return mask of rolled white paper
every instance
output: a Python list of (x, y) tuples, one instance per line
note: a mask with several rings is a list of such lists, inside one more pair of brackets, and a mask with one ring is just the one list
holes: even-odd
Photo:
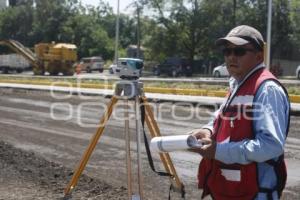
[(197, 140), (197, 138), (191, 135), (177, 135), (175, 136), (166, 136), (156, 137), (152, 138), (150, 145), (150, 147), (153, 151), (160, 152), (170, 152), (174, 151), (187, 150), (187, 149), (201, 147), (202, 145), (202, 143), (201, 142)]

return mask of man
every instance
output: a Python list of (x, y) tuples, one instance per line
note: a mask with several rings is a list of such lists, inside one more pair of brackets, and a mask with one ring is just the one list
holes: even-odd
[(288, 132), (290, 103), (285, 89), (270, 72), (266, 70), (263, 62), (264, 58), (264, 41), (262, 35), (255, 28), (245, 25), (241, 25), (231, 30), (226, 37), (217, 40), (216, 44), (223, 47), (223, 52), (228, 71), (231, 76), (230, 83), (230, 89), (226, 101), (216, 113), (214, 119), (201, 129), (194, 130), (192, 134), (202, 141), (205, 145), (199, 149), (193, 149), (194, 152), (200, 153), (203, 158), (199, 167), (198, 180), (199, 188), (203, 189), (203, 197), (209, 194), (216, 200), (279, 199), (286, 182), (286, 169), (283, 157), (285, 140)]

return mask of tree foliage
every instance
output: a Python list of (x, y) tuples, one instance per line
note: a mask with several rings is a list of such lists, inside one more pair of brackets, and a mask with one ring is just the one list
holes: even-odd
[[(254, 26), (266, 37), (267, 23), (267, 0), (171, 0), (138, 0), (131, 8), (135, 11), (130, 15), (120, 14), (120, 51), (124, 52), (128, 45), (138, 43), (138, 30), (140, 30), (141, 45), (146, 49), (146, 59), (160, 61), (167, 57), (176, 56), (188, 58), (192, 60), (198, 59), (215, 60), (221, 61), (222, 57), (215, 47), (215, 40), (225, 35), (232, 28), (237, 25), (246, 24)], [(116, 17), (110, 5), (100, 0), (98, 6), (84, 6), (77, 0), (28, 0), (21, 4), (0, 11), (0, 39), (15, 39), (27, 46), (31, 47), (40, 42), (69, 42), (77, 45), (79, 57), (97, 55), (101, 55), (106, 59), (113, 59), (114, 54), (115, 28)], [(300, 37), (300, 5), (299, 0), (273, 0), (273, 7), (272, 57), (283, 57), (287, 59), (294, 59), (299, 57)], [(142, 14), (140, 18), (137, 17), (137, 9)], [(138, 18), (140, 22), (140, 27), (138, 27)]]

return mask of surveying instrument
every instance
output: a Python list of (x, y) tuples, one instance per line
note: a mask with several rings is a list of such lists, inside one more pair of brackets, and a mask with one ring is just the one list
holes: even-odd
[[(122, 80), (116, 84), (114, 93), (107, 105), (106, 111), (101, 119), (96, 132), (91, 139), (89, 144), (82, 157), (73, 175), (71, 180), (64, 191), (65, 199), (70, 198), (72, 190), (74, 189), (97, 143), (104, 130), (105, 126), (111, 115), (114, 107), (120, 98), (124, 101), (125, 140), (126, 158), (127, 180), (128, 200), (144, 200), (142, 171), (141, 154), (141, 127), (144, 130), (144, 125), (143, 120), (145, 121), (149, 129), (151, 138), (161, 136), (159, 128), (154, 118), (154, 115), (145, 95), (143, 89), (143, 83), (138, 81), (139, 76), (136, 70), (140, 70), (144, 66), (141, 64), (137, 64), (135, 70), (130, 70), (125, 67), (121, 67), (119, 75)], [(149, 147), (146, 136), (144, 132), (144, 137), (146, 149), (150, 166), (152, 170), (161, 175), (163, 173), (168, 175), (171, 182), (171, 188), (181, 191), (183, 197), (184, 195), (184, 186), (178, 176), (174, 166), (168, 153), (160, 153), (159, 155), (166, 172), (156, 172), (154, 168)], [(130, 144), (129, 121), (129, 102), (130, 100), (134, 102), (135, 125), (136, 129), (137, 157), (136, 161), (137, 167), (137, 185), (136, 191), (135, 195), (133, 189), (134, 180), (132, 177), (132, 162)]]

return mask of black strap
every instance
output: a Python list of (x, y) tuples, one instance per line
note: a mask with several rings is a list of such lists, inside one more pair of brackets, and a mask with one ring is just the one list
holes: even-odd
[(274, 191), (277, 191), (275, 190), (274, 190), (267, 188), (260, 187), (259, 190), (260, 193), (266, 193), (267, 197), (267, 200), (273, 200), (273, 196), (272, 195)]
[(168, 200), (171, 200), (171, 191), (174, 189), (172, 184), (170, 184), (169, 191)]
[[(272, 191), (276, 190), (279, 198), (281, 197), (283, 189), (284, 189), (286, 181), (286, 177), (282, 177), (282, 175), (280, 172), (280, 167), (282, 163), (283, 161), (284, 163), (284, 154), (285, 153), (281, 154), (277, 160), (271, 159), (265, 162), (268, 164), (272, 166), (276, 175), (277, 181), (275, 189)], [(276, 79), (271, 79), (272, 80), (280, 86), (283, 90), (285, 94), (288, 99), (289, 105), (288, 115), (288, 119), (286, 131), (286, 138), (287, 138), (290, 126), (290, 116), (291, 108), (289, 96), (287, 91), (285, 87)], [(270, 79), (268, 79), (263, 82), (270, 80)]]
[[(168, 176), (172, 178), (174, 178), (175, 177), (171, 174), (167, 172), (157, 171), (154, 166), (153, 160), (149, 146), (148, 140), (145, 132), (145, 128), (144, 124), (145, 120), (145, 108), (144, 103), (142, 98), (140, 98), (140, 102), (141, 118), (142, 125), (144, 138), (145, 147), (149, 164), (153, 172), (154, 172), (160, 176)], [(184, 186), (182, 183), (181, 192), (181, 196), (184, 200), (185, 196), (185, 191)], [(174, 190), (174, 187), (171, 183), (169, 190), (169, 195), (168, 199), (170, 200), (171, 198), (171, 190)]]
[(140, 103), (141, 111), (141, 119), (143, 130), (144, 140), (147, 156), (149, 164), (152, 170), (153, 171), (159, 175), (162, 176), (168, 176), (172, 178), (173, 178), (173, 175), (167, 172), (165, 172), (157, 171), (154, 166), (153, 160), (150, 150), (148, 141), (145, 131), (144, 120), (145, 122), (145, 108), (141, 99), (141, 105)]
[(279, 164), (284, 161), (284, 154), (281, 154), (276, 162), (274, 159), (267, 160), (266, 163), (274, 167), (275, 167)]
[(273, 159), (266, 161), (266, 163), (272, 166), (276, 175), (277, 181), (275, 189), (272, 191), (276, 190), (279, 198), (280, 198), (283, 190), (285, 186), (285, 182), (284, 178), (286, 177), (282, 177), (282, 176), (280, 172), (281, 168), (280, 170), (280, 165), (281, 165), (283, 161), (284, 163), (284, 154), (280, 155), (282, 156), (279, 156), (278, 160), (276, 161)]
[[(171, 191), (175, 191), (173, 184), (170, 184), (169, 191), (169, 193), (168, 200), (171, 200)], [(185, 199), (185, 192), (184, 185), (182, 185), (181, 192), (181, 198), (184, 199)]]

